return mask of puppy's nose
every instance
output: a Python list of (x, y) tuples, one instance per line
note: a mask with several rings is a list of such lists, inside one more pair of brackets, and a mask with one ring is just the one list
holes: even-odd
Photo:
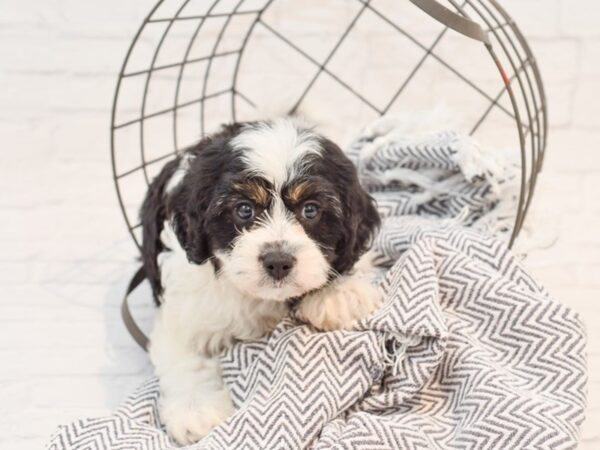
[(290, 273), (296, 261), (295, 257), (289, 253), (281, 251), (269, 251), (262, 256), (262, 263), (265, 270), (269, 275), (271, 277), (276, 280), (282, 280)]

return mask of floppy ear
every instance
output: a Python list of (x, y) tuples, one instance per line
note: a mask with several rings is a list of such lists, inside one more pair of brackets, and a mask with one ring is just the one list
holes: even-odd
[(214, 214), (213, 200), (217, 187), (225, 169), (229, 167), (233, 170), (235, 161), (234, 155), (229, 145), (230, 138), (237, 134), (243, 125), (238, 123), (225, 126), (217, 133), (206, 137), (188, 151), (188, 169), (182, 181), (170, 197), (172, 201), (170, 215), (175, 233), (180, 244), (186, 252), (189, 261), (196, 264), (201, 264), (207, 261), (212, 255), (211, 241), (207, 230), (209, 214)]
[(334, 267), (339, 273), (344, 273), (351, 270), (360, 257), (370, 248), (374, 237), (380, 225), (380, 218), (373, 199), (364, 190), (356, 180), (346, 191), (346, 202), (345, 222), (338, 241), (336, 249), (337, 258)]
[(322, 141), (323, 150), (329, 155), (328, 163), (332, 165), (329, 172), (337, 175), (331, 180), (336, 186), (341, 195), (344, 212), (344, 222), (339, 232), (336, 248), (336, 258), (334, 266), (337, 272), (342, 273), (349, 271), (363, 254), (370, 248), (373, 239), (380, 225), (380, 218), (373, 198), (361, 186), (355, 166), (335, 143), (326, 139)]
[(166, 164), (158, 175), (151, 183), (146, 194), (140, 213), (140, 218), (143, 226), (142, 243), (142, 258), (147, 277), (151, 285), (156, 305), (160, 304), (160, 298), (163, 288), (161, 284), (160, 271), (157, 260), (157, 256), (164, 250), (164, 246), (161, 240), (160, 235), (167, 216), (166, 206), (164, 200), (164, 190), (169, 180), (175, 172), (179, 163), (179, 159), (174, 159)]
[(355, 229), (355, 235), (353, 251), (356, 260), (371, 247), (374, 238), (380, 226), (381, 222), (379, 214), (376, 208), (375, 200), (358, 184), (354, 196), (356, 200), (355, 205), (350, 212), (353, 218)]
[(209, 202), (210, 189), (201, 193), (191, 192), (185, 184), (172, 196), (173, 200), (171, 206), (171, 224), (179, 243), (186, 253), (188, 259), (191, 263), (202, 264), (211, 256), (211, 254), (208, 236), (205, 230), (206, 224), (205, 217)]

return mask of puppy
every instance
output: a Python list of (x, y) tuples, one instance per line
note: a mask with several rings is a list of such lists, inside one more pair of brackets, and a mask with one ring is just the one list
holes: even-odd
[(369, 270), (356, 263), (367, 250), (380, 222), (373, 200), (360, 186), (355, 167), (338, 146), (293, 119), (286, 118), (271, 121), (233, 124), (204, 139), (166, 165), (150, 187), (141, 211), (143, 227), (143, 262), (156, 300), (161, 306), (151, 338), (150, 355), (159, 379), (161, 393), (160, 416), (171, 436), (181, 444), (194, 443), (234, 412), (233, 406), (221, 378), (218, 357), (220, 352), (237, 340), (256, 339), (271, 331), (289, 311), (290, 300), (301, 299), (295, 314), (321, 331), (348, 328), (357, 320), (367, 316), (379, 305), (379, 294), (369, 281)]

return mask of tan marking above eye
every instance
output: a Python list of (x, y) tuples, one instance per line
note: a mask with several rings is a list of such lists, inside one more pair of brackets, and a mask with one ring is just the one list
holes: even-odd
[(245, 183), (240, 183), (235, 185), (235, 188), (252, 200), (256, 203), (262, 206), (266, 206), (269, 202), (269, 193), (265, 187), (257, 183), (253, 182), (247, 182)]
[(293, 204), (299, 203), (303, 197), (308, 191), (310, 187), (310, 182), (305, 181), (291, 187), (289, 193), (289, 197)]

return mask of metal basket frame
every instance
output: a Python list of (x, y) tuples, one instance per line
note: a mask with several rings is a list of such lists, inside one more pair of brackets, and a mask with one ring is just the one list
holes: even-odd
[[(418, 7), (446, 26), (427, 47), (375, 7), (370, 0), (355, 0), (362, 5), (322, 63), (317, 60), (263, 19), (263, 15), (275, 0), (267, 0), (260, 9), (240, 10), (246, 0), (239, 0), (230, 13), (212, 13), (221, 0), (205, 0), (213, 2), (205, 14), (196, 16), (182, 15), (182, 11), (193, 0), (181, 0), (175, 14), (167, 18), (155, 18), (154, 14), (165, 0), (159, 0), (151, 10), (138, 30), (127, 52), (119, 74), (113, 101), (111, 120), (111, 155), (113, 176), (119, 203), (129, 231), (138, 249), (141, 245), (135, 231), (142, 226), (128, 217), (125, 205), (121, 180), (141, 170), (147, 185), (151, 181), (146, 167), (173, 157), (190, 142), (178, 143), (176, 127), (178, 110), (196, 103), (200, 106), (200, 136), (206, 133), (205, 101), (220, 95), (231, 95), (230, 116), (233, 121), (238, 119), (237, 99), (255, 106), (249, 96), (238, 90), (238, 77), (247, 44), (257, 26), (262, 27), (314, 65), (316, 71), (291, 109), (291, 113), (299, 106), (311, 90), (320, 76), (325, 73), (380, 116), (386, 113), (413, 79), (426, 60), (431, 58), (444, 66), (490, 102), (488, 107), (469, 131), (474, 134), (494, 108), (498, 108), (514, 120), (520, 147), (521, 176), (517, 210), (510, 240), (511, 246), (520, 231), (530, 205), (546, 147), (547, 125), (547, 109), (545, 92), (536, 61), (526, 40), (514, 21), (496, 0), (446, 0), (448, 8), (433, 0), (410, 0)], [(400, 85), (384, 108), (380, 108), (329, 69), (328, 64), (366, 9), (371, 11), (423, 50), (424, 54), (407, 78)], [(454, 30), (480, 42), (484, 46), (497, 67), (503, 85), (496, 96), (491, 96), (434, 51), (448, 30)], [(167, 114), (173, 114), (173, 152), (154, 159), (147, 159), (144, 138), (144, 127), (146, 119)], [(160, 70), (177, 67), (179, 71), (172, 107), (151, 113), (146, 112), (148, 89), (152, 77)], [(173, 24), (182, 20), (197, 21), (196, 29), (190, 36), (183, 60), (175, 64), (157, 65), (157, 56)], [(116, 158), (115, 134), (118, 130), (139, 123), (141, 165), (125, 171), (118, 171)], [(149, 69), (132, 72), (127, 71), (128, 62), (146, 25), (166, 21), (166, 27), (155, 49)], [(123, 80), (130, 77), (146, 77), (139, 117), (123, 122), (117, 122), (118, 101)], [(207, 61), (201, 98), (180, 103), (180, 85), (185, 65), (201, 61)], [(207, 84), (213, 62), (217, 57), (237, 55), (231, 86), (225, 90), (208, 95)], [(223, 17), (225, 20), (209, 55), (202, 58), (190, 58), (190, 50), (205, 22), (211, 17)], [(238, 50), (218, 53), (217, 49), (233, 17), (246, 14), (253, 15), (253, 20)], [(500, 105), (499, 100), (506, 93), (509, 97), (512, 110)], [(509, 67), (503, 67), (499, 54), (508, 62)]]

